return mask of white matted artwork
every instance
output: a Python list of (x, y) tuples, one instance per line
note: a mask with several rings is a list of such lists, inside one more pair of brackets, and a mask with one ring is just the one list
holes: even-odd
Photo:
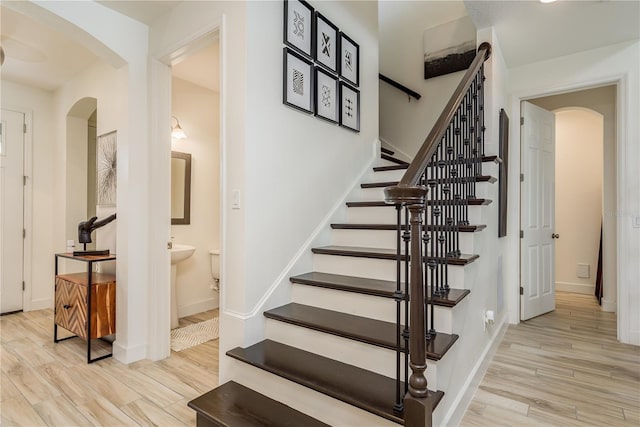
[(423, 36), (424, 56), (424, 78), (426, 79), (459, 71), (465, 70), (469, 67), (475, 56), (476, 50), (476, 29), (470, 17), (467, 16), (462, 18), (424, 30)]
[(96, 164), (97, 206), (113, 206), (116, 204), (117, 186), (117, 132), (114, 131), (98, 137), (96, 147)]
[(315, 115), (320, 118), (327, 120), (334, 123), (338, 123), (338, 103), (339, 99), (338, 94), (338, 79), (320, 67), (315, 67)]
[(337, 59), (337, 49), (339, 32), (337, 27), (331, 23), (328, 19), (318, 12), (316, 12), (315, 34), (315, 53), (314, 57), (317, 63), (324, 65), (330, 70), (337, 73), (338, 62)]
[(359, 84), (359, 45), (345, 34), (341, 32), (340, 35), (340, 76), (348, 82), (357, 87)]
[(286, 104), (309, 113), (313, 112), (312, 92), (313, 82), (312, 63), (292, 50), (285, 47), (283, 51), (284, 61), (284, 79), (283, 102)]
[(356, 89), (343, 82), (340, 82), (340, 125), (357, 132), (360, 132), (360, 92)]
[(284, 42), (289, 46), (296, 49), (301, 53), (310, 57), (312, 56), (313, 48), (313, 29), (314, 9), (306, 1), (298, 0), (284, 0)]

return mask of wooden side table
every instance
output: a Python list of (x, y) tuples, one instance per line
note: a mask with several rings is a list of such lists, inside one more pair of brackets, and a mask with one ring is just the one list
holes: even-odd
[[(57, 343), (64, 340), (79, 337), (87, 341), (87, 364), (112, 356), (112, 353), (95, 358), (91, 356), (91, 339), (97, 339), (116, 333), (115, 315), (116, 277), (112, 274), (93, 273), (93, 264), (105, 261), (111, 261), (116, 260), (116, 255), (89, 255), (75, 256), (71, 253), (60, 253), (55, 255), (55, 296), (54, 319), (54, 342)], [(58, 264), (59, 258), (64, 258), (87, 263), (86, 273), (58, 274)], [(58, 339), (58, 326), (77, 334), (74, 336)]]

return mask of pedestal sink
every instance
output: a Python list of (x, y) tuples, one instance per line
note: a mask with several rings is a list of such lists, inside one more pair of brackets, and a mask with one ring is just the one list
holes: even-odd
[(195, 251), (195, 247), (183, 244), (173, 244), (170, 250), (171, 260), (171, 329), (178, 327), (177, 297), (177, 282), (176, 278), (177, 268), (177, 264), (193, 255)]

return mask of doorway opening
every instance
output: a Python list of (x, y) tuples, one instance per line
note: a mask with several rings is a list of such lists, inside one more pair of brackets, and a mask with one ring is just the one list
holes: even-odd
[[(555, 194), (555, 229), (553, 233), (559, 237), (554, 240), (556, 255), (553, 260), (555, 273), (553, 279), (554, 290), (592, 295), (600, 300), (602, 311), (613, 312), (617, 307), (617, 231), (616, 146), (616, 125), (617, 85), (608, 85), (573, 92), (536, 98), (528, 101), (539, 107), (555, 113), (556, 123), (556, 157), (554, 186)], [(525, 298), (521, 298), (521, 319), (525, 320), (522, 315)], [(596, 284), (600, 284), (600, 291), (596, 293)]]

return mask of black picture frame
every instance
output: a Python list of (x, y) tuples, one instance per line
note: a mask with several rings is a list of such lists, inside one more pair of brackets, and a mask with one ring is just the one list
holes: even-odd
[(340, 41), (339, 45), (340, 53), (339, 74), (342, 79), (356, 87), (360, 86), (359, 85), (359, 45), (344, 33), (340, 31)]
[(283, 40), (286, 45), (307, 57), (313, 58), (314, 47), (314, 14), (315, 10), (310, 4), (303, 0), (284, 0), (284, 29)]
[(504, 109), (501, 109), (499, 115), (499, 157), (503, 160), (499, 165), (499, 200), (498, 237), (503, 237), (507, 236), (507, 212), (508, 182), (508, 163), (509, 129), (509, 118)]
[(340, 52), (339, 45), (340, 33), (338, 27), (336, 26), (323, 15), (317, 11), (315, 13), (315, 21), (313, 29), (314, 33), (313, 37), (314, 45), (313, 57), (316, 63), (325, 67), (336, 74), (338, 73), (338, 57)]
[(339, 119), (339, 107), (340, 95), (337, 76), (330, 73), (320, 66), (315, 67), (314, 85), (315, 89), (314, 94), (314, 106), (315, 116), (332, 123), (338, 123)]
[(314, 113), (313, 95), (314, 89), (314, 79), (313, 66), (311, 61), (288, 47), (283, 47), (283, 103), (298, 110), (308, 113)]
[(356, 132), (360, 132), (360, 94), (359, 90), (341, 80), (339, 84), (340, 90), (340, 98), (339, 125)]

